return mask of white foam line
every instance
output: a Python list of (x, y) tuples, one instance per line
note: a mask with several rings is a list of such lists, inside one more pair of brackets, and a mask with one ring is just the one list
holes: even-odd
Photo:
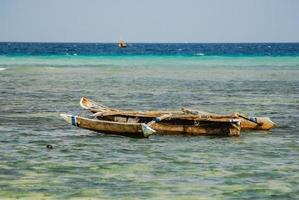
[(6, 70), (6, 68), (0, 68), (0, 71)]

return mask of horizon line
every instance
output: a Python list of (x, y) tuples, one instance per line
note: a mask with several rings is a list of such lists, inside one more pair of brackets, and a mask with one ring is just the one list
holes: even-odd
[[(136, 42), (130, 42), (126, 41), (127, 44), (260, 44), (264, 43), (265, 44), (269, 43), (273, 44), (292, 43), (299, 43), (299, 41), (280, 41), (276, 42), (272, 41), (258, 41), (250, 42), (246, 41), (238, 42), (200, 42), (189, 41), (179, 42), (141, 42), (140, 41)], [(95, 44), (117, 44), (120, 42), (112, 41), (114, 42), (110, 41), (104, 42), (105, 41), (98, 42), (92, 41), (94, 42), (89, 41), (91, 42), (84, 41), (86, 42), (80, 41), (36, 41), (0, 41), (0, 43), (68, 43)]]

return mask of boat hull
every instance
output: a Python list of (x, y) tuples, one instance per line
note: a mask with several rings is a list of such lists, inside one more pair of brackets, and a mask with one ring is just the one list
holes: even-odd
[(141, 138), (147, 137), (152, 134), (153, 134), (154, 130), (153, 129), (152, 133), (147, 132), (146, 128), (147, 128), (144, 124), (140, 123), (125, 123), (109, 121), (93, 119), (90, 119), (78, 116), (63, 114), (59, 115), (66, 121), (74, 126), (75, 126), (86, 129), (97, 131), (103, 133), (109, 134), (113, 134), (127, 136)]
[(170, 135), (179, 135), (210, 136), (240, 136), (240, 123), (238, 120), (234, 121), (221, 121), (217, 122), (213, 121), (206, 121), (201, 125), (172, 125), (165, 123), (156, 123), (149, 127), (143, 123), (137, 123), (119, 122), (94, 119), (85, 118), (80, 116), (76, 116), (64, 114), (61, 114), (61, 116), (64, 120), (73, 125), (81, 128), (88, 129), (96, 131), (103, 133), (114, 134), (140, 138), (147, 137), (153, 134)]
[(152, 126), (152, 127), (155, 131), (156, 129), (157, 134), (166, 135), (179, 135), (200, 136), (239, 136), (240, 134), (240, 126), (236, 124), (227, 123), (223, 123), (215, 124), (203, 127), (199, 125), (192, 125), (194, 126), (188, 125), (170, 125), (161, 123), (157, 123)]

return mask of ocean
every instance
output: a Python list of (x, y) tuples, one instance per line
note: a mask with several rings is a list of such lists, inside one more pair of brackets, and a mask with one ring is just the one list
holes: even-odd
[[(185, 44), (167, 44), (133, 43), (122, 49), (118, 48), (117, 44), (108, 43), (11, 43), (0, 43), (0, 199), (169, 199), (299, 199), (299, 127), (299, 43)], [(59, 113), (79, 114), (83, 112), (78, 102), (83, 95), (108, 106), (124, 109), (145, 110), (192, 108), (223, 114), (241, 112), (253, 116), (269, 116), (279, 127), (270, 131), (242, 131), (240, 137), (202, 137), (154, 135), (147, 139), (138, 139), (119, 136), (100, 134), (68, 125), (60, 118)], [(46, 149), (47, 144), (52, 144), (53, 149)]]

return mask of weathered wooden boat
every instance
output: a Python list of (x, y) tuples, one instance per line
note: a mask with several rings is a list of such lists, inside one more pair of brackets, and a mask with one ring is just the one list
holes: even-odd
[(122, 135), (134, 137), (147, 137), (155, 133), (158, 134), (172, 134), (195, 135), (227, 136), (240, 136), (240, 121), (237, 119), (195, 119), (189, 116), (182, 117), (177, 115), (169, 114), (165, 114), (159, 117), (155, 117), (143, 116), (144, 117), (113, 115), (92, 115), (90, 118), (65, 114), (61, 114), (62, 119), (75, 126), (96, 131), (103, 133)]
[(155, 131), (145, 124), (141, 123), (119, 122), (102, 120), (86, 118), (86, 117), (77, 116), (65, 114), (60, 114), (60, 115), (64, 120), (73, 125), (79, 127), (96, 131), (103, 133), (122, 135), (126, 136), (137, 137), (147, 137), (153, 134)]
[(129, 117), (135, 117), (144, 118), (149, 117), (156, 118), (166, 114), (176, 115), (177, 118), (193, 120), (201, 120), (205, 119), (216, 120), (222, 119), (223, 120), (228, 120), (228, 121), (232, 119), (239, 120), (241, 124), (241, 129), (246, 130), (269, 130), (277, 125), (268, 117), (249, 117), (243, 114), (239, 113), (234, 113), (227, 115), (222, 115), (195, 110), (185, 109), (183, 108), (179, 111), (148, 111), (144, 112), (138, 111), (128, 111), (111, 108), (95, 102), (83, 96), (80, 101), (81, 107), (94, 113), (94, 116), (107, 116), (124, 117), (122, 118)]

